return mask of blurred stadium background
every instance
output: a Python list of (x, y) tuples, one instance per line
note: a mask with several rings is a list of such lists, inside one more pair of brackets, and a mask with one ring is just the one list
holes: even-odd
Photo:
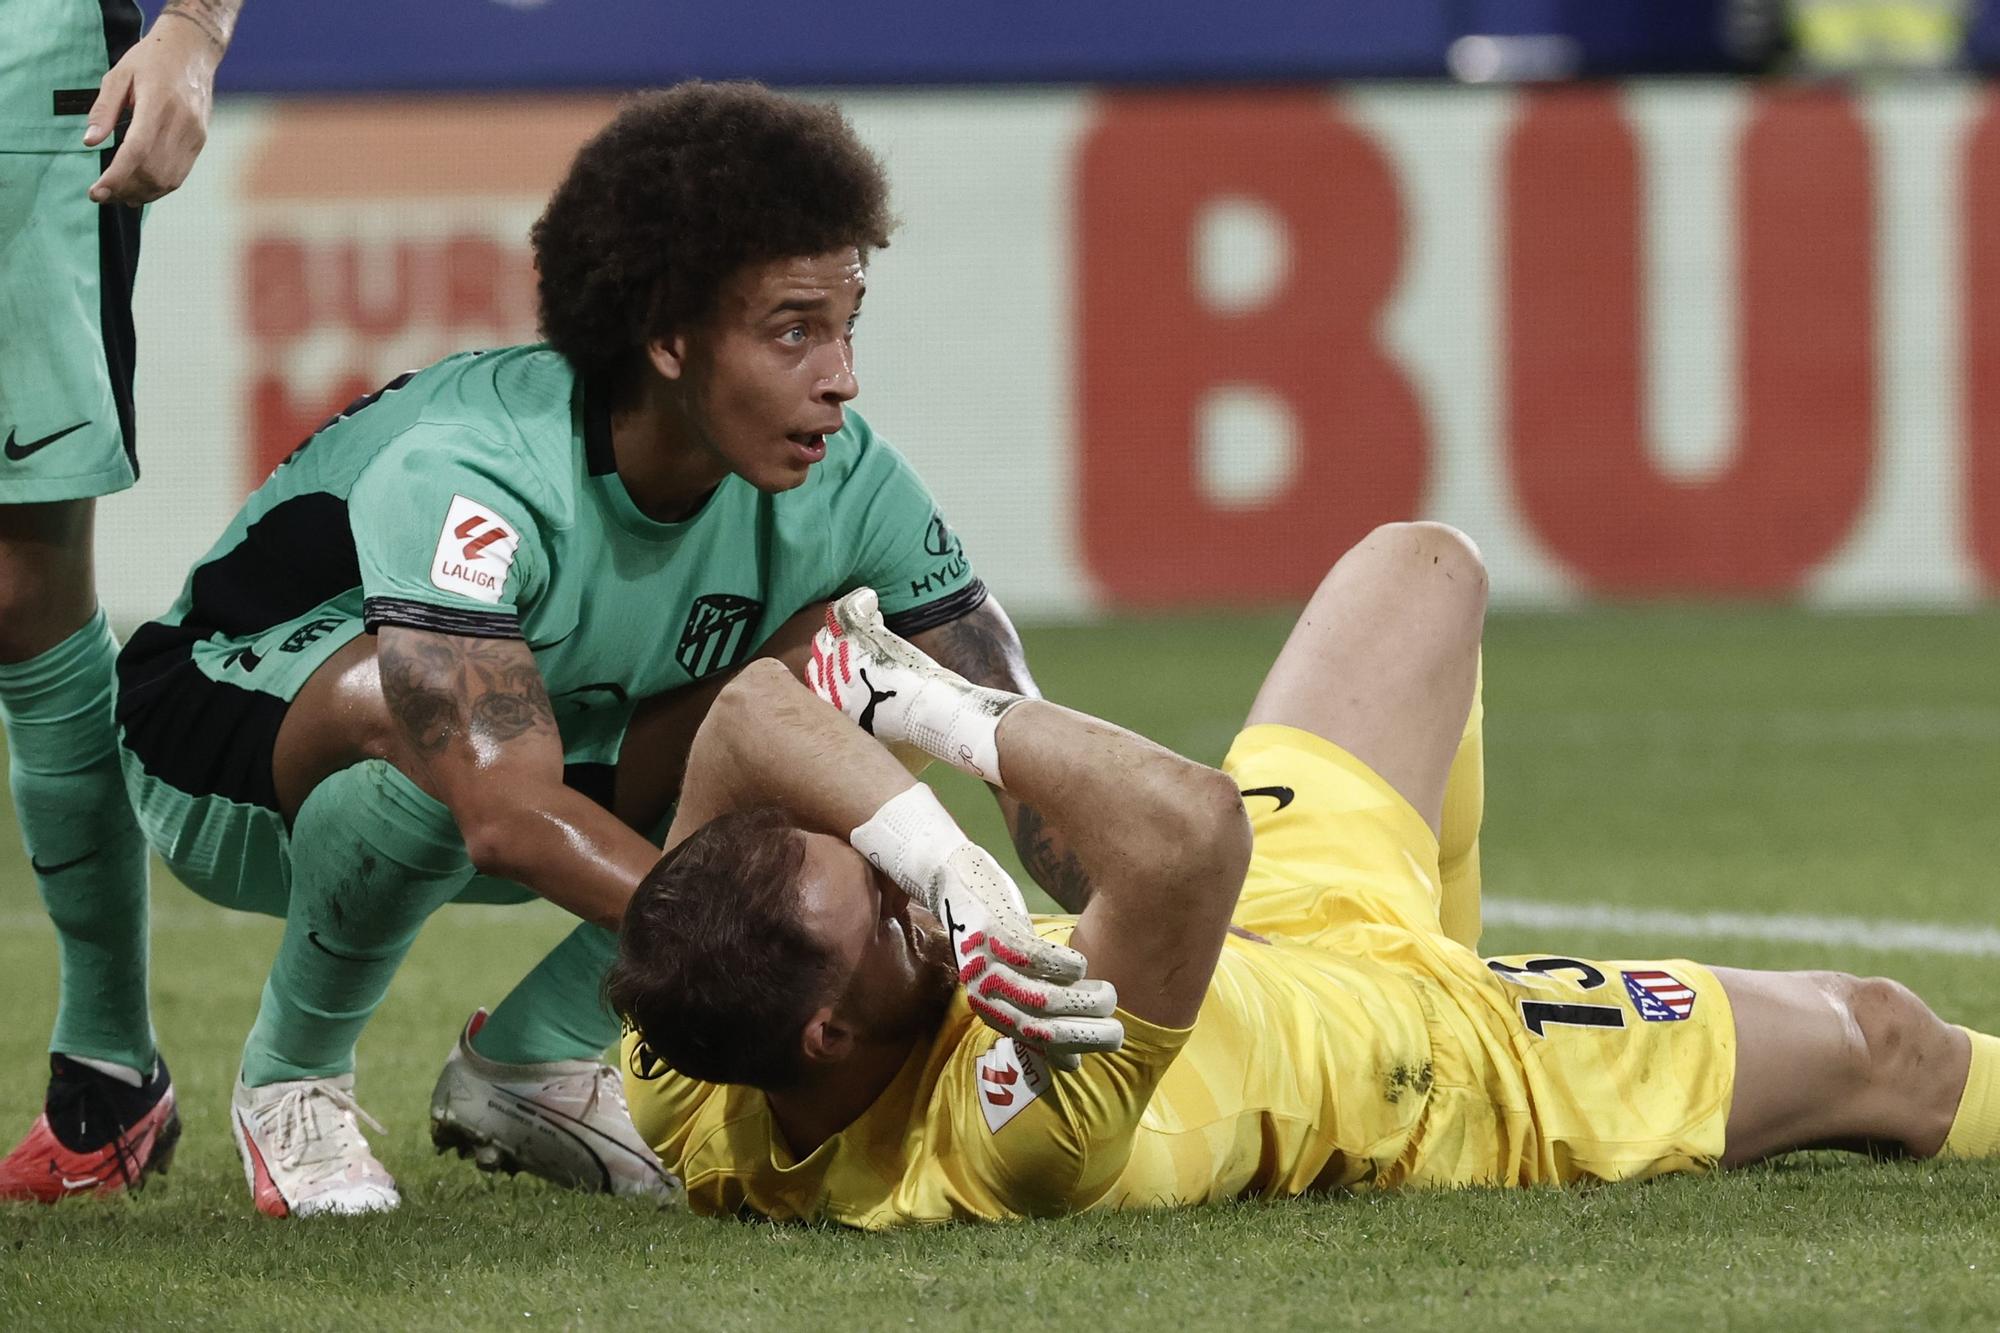
[(455, 348), (533, 338), (534, 296), (525, 233), (572, 148), (604, 119), (614, 91), (690, 75), (760, 77), (833, 95), (890, 165), (903, 229), (875, 266), (857, 406), (918, 464), (989, 582), (1019, 616), (1075, 619), (1128, 609), (1288, 603), (1373, 522), (1421, 514), (1462, 525), (1482, 542), (1502, 606), (1545, 606), (1630, 597), (1747, 597), (1853, 607), (1963, 606), (2000, 590), (2000, 103), (1973, 79), (1741, 77), (1742, 69), (1800, 66), (1804, 17), (1834, 10), (1950, 18), (1966, 63), (2000, 58), (2000, 10), (1969, 15), (1939, 0), (1847, 0), (1768, 11), (1740, 0), (1369, 0), (1322, 6), (1251, 0), (1225, 6), (1039, 0), (995, 10), (896, 1), (752, 13), (649, 1), (350, 0), (335, 6), (249, 8), (224, 71), (210, 146), (188, 186), (149, 215), (138, 298), (147, 484), (105, 505), (105, 590), (117, 623), (157, 612), (249, 486), (326, 416), (360, 392)]
[[(903, 228), (872, 270), (857, 407), (913, 460), (1025, 634), (1048, 691), (1216, 761), (1297, 605), (1336, 555), (1375, 522), (1422, 515), (1463, 526), (1487, 552), (1497, 608), (1487, 654), (1489, 946), (1897, 974), (1958, 1021), (2000, 1027), (1993, 855), (2000, 832), (2000, 268), (2000, 7), (1961, 0), (1153, 0), (713, 6), (643, 0), (351, 0), (308, 7), (256, 0), (242, 18), (207, 149), (188, 185), (149, 214), (137, 297), (145, 482), (102, 506), (100, 588), (122, 629), (160, 610), (255, 480), (350, 397), (451, 350), (535, 336), (526, 231), (570, 154), (624, 90), (689, 77), (753, 77), (836, 98), (889, 165)], [(227, 1089), (277, 927), (215, 910), (157, 877), (155, 992), (189, 1127), (174, 1190), (118, 1212), (0, 1213), (0, 1325), (188, 1321), (259, 1326), (617, 1322), (697, 1298), (703, 1326), (982, 1326), (1020, 1289), (1114, 1327), (1165, 1320), (1533, 1326), (1619, 1292), (1621, 1315), (1762, 1328), (1994, 1326), (1996, 1173), (1815, 1165), (1611, 1195), (1393, 1200), (1034, 1229), (1020, 1245), (952, 1234), (877, 1245), (676, 1226), (639, 1251), (635, 1216), (430, 1160), (421, 1129), (430, 1081), (459, 1021), (564, 929), (554, 909), (451, 909), (430, 928), (362, 1045), (364, 1101), (392, 1127), (377, 1143), (415, 1207), (349, 1230), (336, 1251), (251, 1216), (223, 1124)], [(32, 1117), (55, 969), (46, 925), (25, 872), (0, 875), (0, 1009), (0, 1130)], [(948, 801), (993, 846), (1005, 837), (978, 793), (946, 781)]]

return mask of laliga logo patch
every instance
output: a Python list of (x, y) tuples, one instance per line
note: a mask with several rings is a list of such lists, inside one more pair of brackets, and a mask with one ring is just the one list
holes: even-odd
[(495, 605), (500, 601), (520, 538), (488, 508), (456, 493), (453, 497), (438, 540), (430, 576), (433, 585), (443, 590)]
[(1017, 1045), (1013, 1038), (1002, 1038), (977, 1063), (977, 1079), (981, 1110), (991, 1133), (996, 1133), (1045, 1091), (1048, 1085), (1048, 1075), (1038, 1055)]

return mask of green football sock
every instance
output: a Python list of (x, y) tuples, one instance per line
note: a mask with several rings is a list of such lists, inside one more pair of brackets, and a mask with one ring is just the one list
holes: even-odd
[(355, 1042), (425, 920), (469, 882), (474, 871), (450, 812), (391, 764), (371, 759), (329, 776), (308, 796), (295, 821), (291, 842), (292, 885), (285, 931), (242, 1061), (243, 1082), (252, 1087), (285, 1080), (336, 1076), (353, 1071)]
[(616, 937), (612, 932), (588, 923), (579, 925), (520, 982), (495, 1009), (471, 1042), (479, 1055), (496, 1062), (520, 1064), (596, 1057), (620, 1038), (620, 1024), (602, 999), (602, 981), (616, 953)]
[(57, 930), (60, 965), (60, 998), (50, 1050), (143, 1070), (150, 1069), (155, 1055), (147, 988), (149, 924), (147, 851), (123, 785), (115, 741), (113, 668), (117, 646), (100, 609), (87, 624), (55, 647), (26, 662), (0, 666), (0, 715), (6, 725), (12, 798), (43, 902)]

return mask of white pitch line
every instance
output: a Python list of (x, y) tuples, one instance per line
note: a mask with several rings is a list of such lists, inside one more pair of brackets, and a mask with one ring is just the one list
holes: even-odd
[(1723, 911), (1691, 912), (1488, 897), (1482, 905), (1485, 924), (1563, 931), (1592, 931), (1653, 937), (1751, 940), (1810, 944), (1841, 948), (1972, 957), (2000, 957), (2000, 930), (1990, 926), (1795, 914), (1753, 914)]
[[(1563, 932), (1595, 932), (1667, 939), (1724, 939), (1798, 943), (1840, 948), (1967, 957), (2000, 957), (2000, 927), (1800, 914), (1755, 914), (1723, 911), (1688, 912), (1496, 897), (1483, 902), (1484, 924), (1550, 930), (1552, 946)], [(153, 931), (160, 934), (252, 927), (275, 919), (246, 913), (169, 906), (154, 908)], [(513, 906), (468, 904), (451, 907), (448, 919), (485, 924), (537, 925), (560, 916), (559, 910), (536, 903)], [(0, 911), (0, 931), (53, 934), (47, 916), (32, 908)]]
[(2000, 709), (1978, 706), (1958, 707), (1826, 710), (1772, 709), (1725, 710), (1655, 709), (1608, 711), (1573, 710), (1545, 715), (1499, 714), (1489, 716), (1489, 734), (1504, 734), (1507, 745), (1589, 745), (1639, 741), (1692, 748), (1760, 742), (1792, 746), (1990, 742), (2000, 738)]

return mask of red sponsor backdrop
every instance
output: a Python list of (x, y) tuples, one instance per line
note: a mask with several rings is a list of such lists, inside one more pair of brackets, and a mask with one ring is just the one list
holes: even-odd
[[(1307, 592), (1327, 558), (1372, 524), (1415, 514), (1435, 443), (1427, 414), (1383, 335), (1382, 314), (1405, 276), (1408, 196), (1377, 140), (1324, 96), (1116, 97), (1103, 101), (1076, 158), (1083, 550), (1114, 601), (1143, 604), (1226, 599)], [(1735, 256), (1735, 436), (1717, 475), (1685, 480), (1660, 466), (1642, 413), (1647, 309), (1640, 282), (1649, 203), (1638, 135), (1623, 91), (1596, 87), (1536, 93), (1517, 100), (1497, 157), (1501, 437), (1490, 451), (1532, 539), (1586, 591), (1602, 595), (1793, 594), (1857, 532), (1883, 447), (1878, 396), (1878, 163), (1855, 99), (1836, 93), (1775, 88), (1752, 93), (1729, 163)], [(1988, 591), (2000, 586), (2000, 125), (1989, 93), (1964, 151), (1968, 547)], [(1195, 482), (1197, 396), (1221, 383), (1245, 381), (1283, 397), (1306, 440), (1303, 463), (1279, 492), (1251, 507), (1205, 500)], [(1194, 213), (1217, 195), (1249, 195), (1287, 220), (1293, 259), (1272, 299), (1252, 311), (1217, 313), (1198, 302), (1186, 258)], [(1281, 572), (1274, 546), (1306, 556)], [(1135, 349), (1135, 328), (1158, 337)]]
[[(1441, 395), (1484, 392), (1496, 400), (1476, 449), (1502, 510), (1437, 516), (1505, 533), (1567, 589), (1598, 595), (1797, 595), (1857, 540), (1892, 448), (1943, 450), (1950, 483), (1933, 500), (1969, 579), (1989, 595), (2000, 583), (2000, 105), (1983, 94), (1948, 152), (1957, 247), (1946, 266), (1964, 285), (1949, 337), (1961, 364), (1962, 439), (1900, 439), (1884, 424), (1883, 161), (1866, 103), (1838, 93), (1776, 88), (1747, 92), (1713, 171), (1726, 177), (1734, 417), (1720, 466), (1695, 477), (1663, 467), (1646, 408), (1650, 326), (1662, 297), (1645, 279), (1649, 229), (1667, 209), (1626, 89), (1591, 87), (1486, 99), (1499, 128), (1470, 169), (1490, 210), (1475, 318), (1435, 320), (1399, 342), (1385, 332), (1418, 262), (1450, 266), (1458, 257), (1416, 254), (1417, 210), (1442, 206), (1411, 188), (1423, 151), (1455, 151), (1447, 129), (1387, 136), (1398, 104), (1325, 93), (1076, 95), (1068, 132), (998, 134), (984, 152), (1037, 153), (1053, 177), (1070, 277), (1049, 308), (1067, 313), (1069, 348), (1065, 458), (1076, 503), (1044, 540), (1070, 549), (1089, 605), (1145, 606), (1294, 599), (1369, 525), (1429, 513), (1441, 457)], [(260, 477), (326, 416), (395, 373), (458, 347), (533, 337), (535, 288), (524, 234), (541, 198), (608, 104), (584, 101), (438, 109), (435, 104), (283, 107), (244, 183), (251, 224), (240, 249), (249, 476)], [(1203, 401), (1225, 386), (1250, 386), (1283, 405), (1299, 447), (1276, 485), (1250, 499), (1218, 497), (1201, 477)], [(1192, 255), (1198, 216), (1219, 199), (1248, 199), (1282, 221), (1288, 248), (1268, 294), (1222, 310), (1203, 298)], [(1418, 374), (1411, 348), (1461, 344), (1488, 375), (1473, 388)], [(889, 162), (906, 209), (930, 184)]]

